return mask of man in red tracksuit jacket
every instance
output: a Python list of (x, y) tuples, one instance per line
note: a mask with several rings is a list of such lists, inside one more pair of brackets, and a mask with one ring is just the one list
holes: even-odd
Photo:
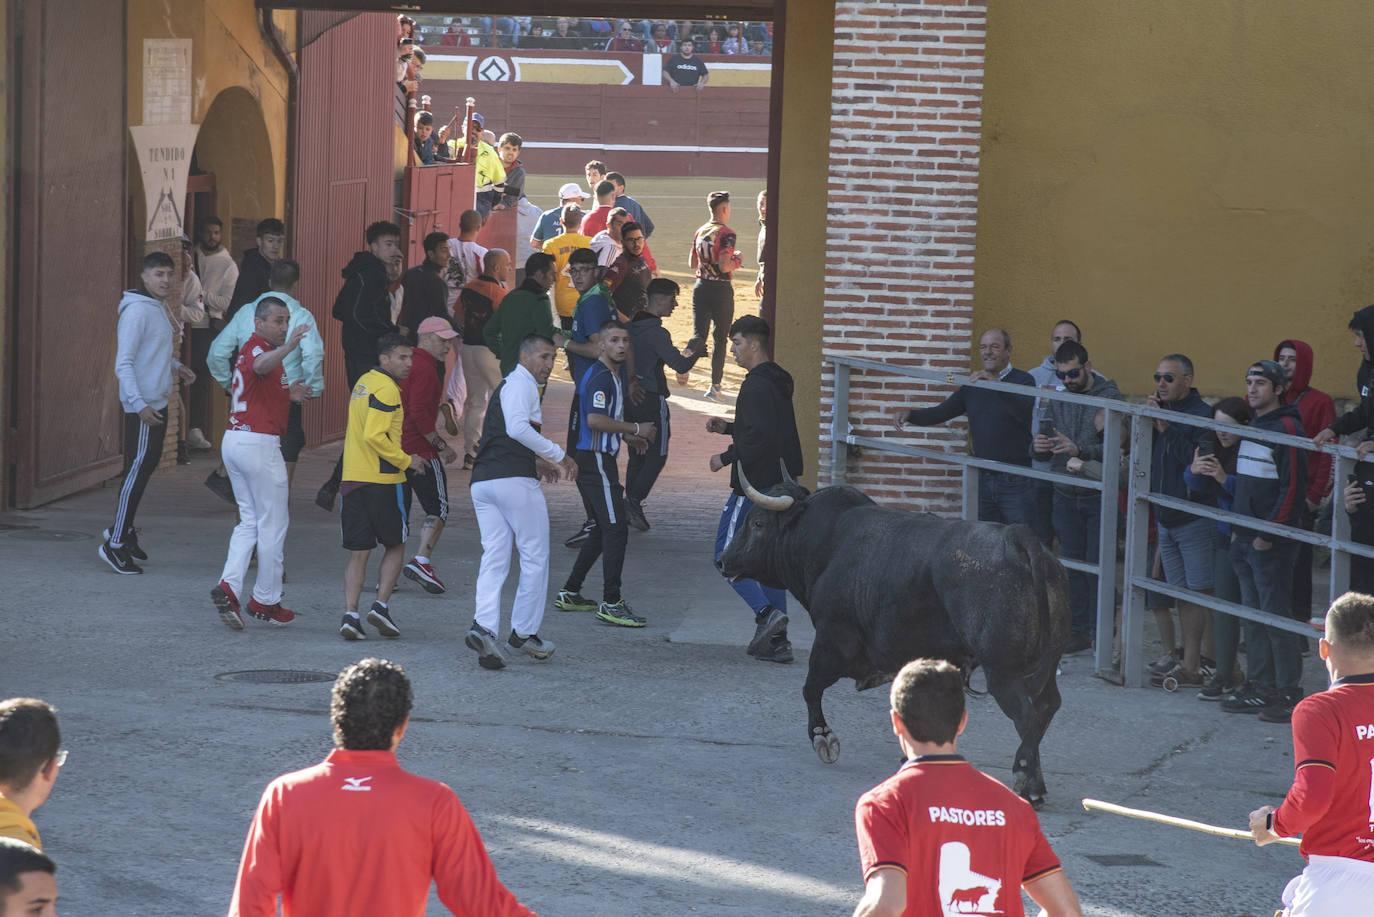
[(420, 322), (417, 331), (418, 346), (413, 351), (411, 374), (398, 382), (402, 400), (402, 447), (407, 453), (421, 457), (428, 466), (423, 473), (408, 470), (404, 486), (405, 512), (409, 517), (412, 493), (417, 497), (425, 515), (416, 555), (403, 568), (402, 573), (433, 595), (443, 593), (446, 588), (433, 569), (430, 556), (446, 523), (448, 503), (444, 463), (452, 464), (458, 455), (435, 431), (442, 394), (445, 359), (452, 341), (459, 336), (447, 319), (431, 315)]
[[(1289, 385), (1283, 399), (1296, 406), (1301, 414), (1303, 429), (1314, 433), (1330, 426), (1336, 419), (1334, 403), (1330, 395), (1309, 385), (1314, 363), (1312, 348), (1302, 340), (1286, 339), (1275, 347), (1274, 358), (1285, 371)], [(1304, 528), (1312, 529), (1321, 503), (1332, 492), (1332, 457), (1329, 453), (1313, 452), (1307, 455), (1307, 476), (1302, 524)], [(1302, 543), (1297, 555), (1293, 586), (1292, 618), (1303, 621), (1312, 620), (1312, 573), (1313, 555), (1312, 544)]]

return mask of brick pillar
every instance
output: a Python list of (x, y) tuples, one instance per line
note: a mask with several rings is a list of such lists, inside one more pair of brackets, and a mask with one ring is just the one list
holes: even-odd
[[(969, 372), (986, 14), (986, 2), (957, 0), (887, 0), (881, 3), (840, 0), (836, 7), (829, 187), (830, 279), (823, 331), (824, 351), (898, 363)], [(846, 480), (881, 501), (944, 514), (959, 511), (959, 470), (937, 463), (867, 451), (849, 460)], [(850, 390), (851, 425), (864, 436), (879, 436), (898, 406), (935, 404), (953, 389), (887, 377), (854, 373)], [(899, 436), (902, 442), (962, 451), (967, 427), (953, 423)], [(833, 408), (833, 370), (827, 367), (822, 379), (821, 436), (828, 436)], [(823, 448), (821, 480), (826, 483), (829, 472)]]

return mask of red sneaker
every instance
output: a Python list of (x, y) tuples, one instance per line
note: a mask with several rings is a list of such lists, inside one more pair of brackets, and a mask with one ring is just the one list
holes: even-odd
[(279, 602), (271, 605), (264, 605), (251, 598), (248, 608), (249, 614), (256, 619), (269, 621), (274, 624), (283, 625), (290, 623), (295, 617), (294, 612), (284, 608)]
[(239, 602), (231, 587), (225, 581), (221, 581), (211, 590), (211, 597), (221, 619), (230, 628), (236, 630), (243, 630), (245, 625), (240, 612)]
[(430, 564), (420, 562), (413, 558), (405, 566), (402, 571), (406, 577), (416, 582), (427, 592), (431, 594), (441, 594), (445, 592), (446, 588), (442, 581), (438, 578)]

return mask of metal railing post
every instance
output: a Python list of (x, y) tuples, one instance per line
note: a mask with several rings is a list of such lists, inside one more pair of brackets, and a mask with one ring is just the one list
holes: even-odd
[(963, 466), (961, 484), (961, 500), (962, 519), (966, 521), (977, 521), (979, 517), (979, 469), (969, 466)]
[(1102, 482), (1098, 555), (1097, 614), (1095, 656), (1095, 668), (1100, 671), (1111, 668), (1112, 642), (1117, 603), (1117, 570), (1116, 559), (1120, 457), (1120, 445), (1122, 441), (1122, 413), (1114, 410), (1106, 410), (1103, 433)]
[(834, 405), (830, 435), (831, 442), (830, 485), (841, 484), (845, 482), (847, 460), (847, 439), (849, 426), (849, 396), (850, 366), (838, 363), (834, 367)]
[(1149, 504), (1143, 495), (1149, 492), (1153, 425), (1151, 419), (1134, 414), (1131, 419), (1129, 466), (1127, 481), (1127, 510), (1121, 624), (1123, 684), (1128, 687), (1144, 687), (1144, 637), (1145, 589), (1134, 585), (1134, 578), (1149, 575)]
[(1336, 455), (1334, 484), (1331, 496), (1332, 505), (1331, 558), (1328, 602), (1332, 603), (1349, 589), (1350, 567), (1350, 555), (1335, 544), (1336, 540), (1351, 541), (1351, 527), (1349, 514), (1345, 510), (1343, 492), (1349, 477), (1355, 473), (1356, 460), (1344, 455)]

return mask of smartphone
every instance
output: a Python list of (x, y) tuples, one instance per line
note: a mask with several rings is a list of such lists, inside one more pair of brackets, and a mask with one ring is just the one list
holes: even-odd
[(1212, 436), (1208, 436), (1199, 442), (1197, 449), (1199, 457), (1215, 456), (1215, 442)]
[(1053, 437), (1055, 433), (1053, 422), (1046, 418), (1040, 421), (1038, 429), (1038, 435), (1046, 437)]

